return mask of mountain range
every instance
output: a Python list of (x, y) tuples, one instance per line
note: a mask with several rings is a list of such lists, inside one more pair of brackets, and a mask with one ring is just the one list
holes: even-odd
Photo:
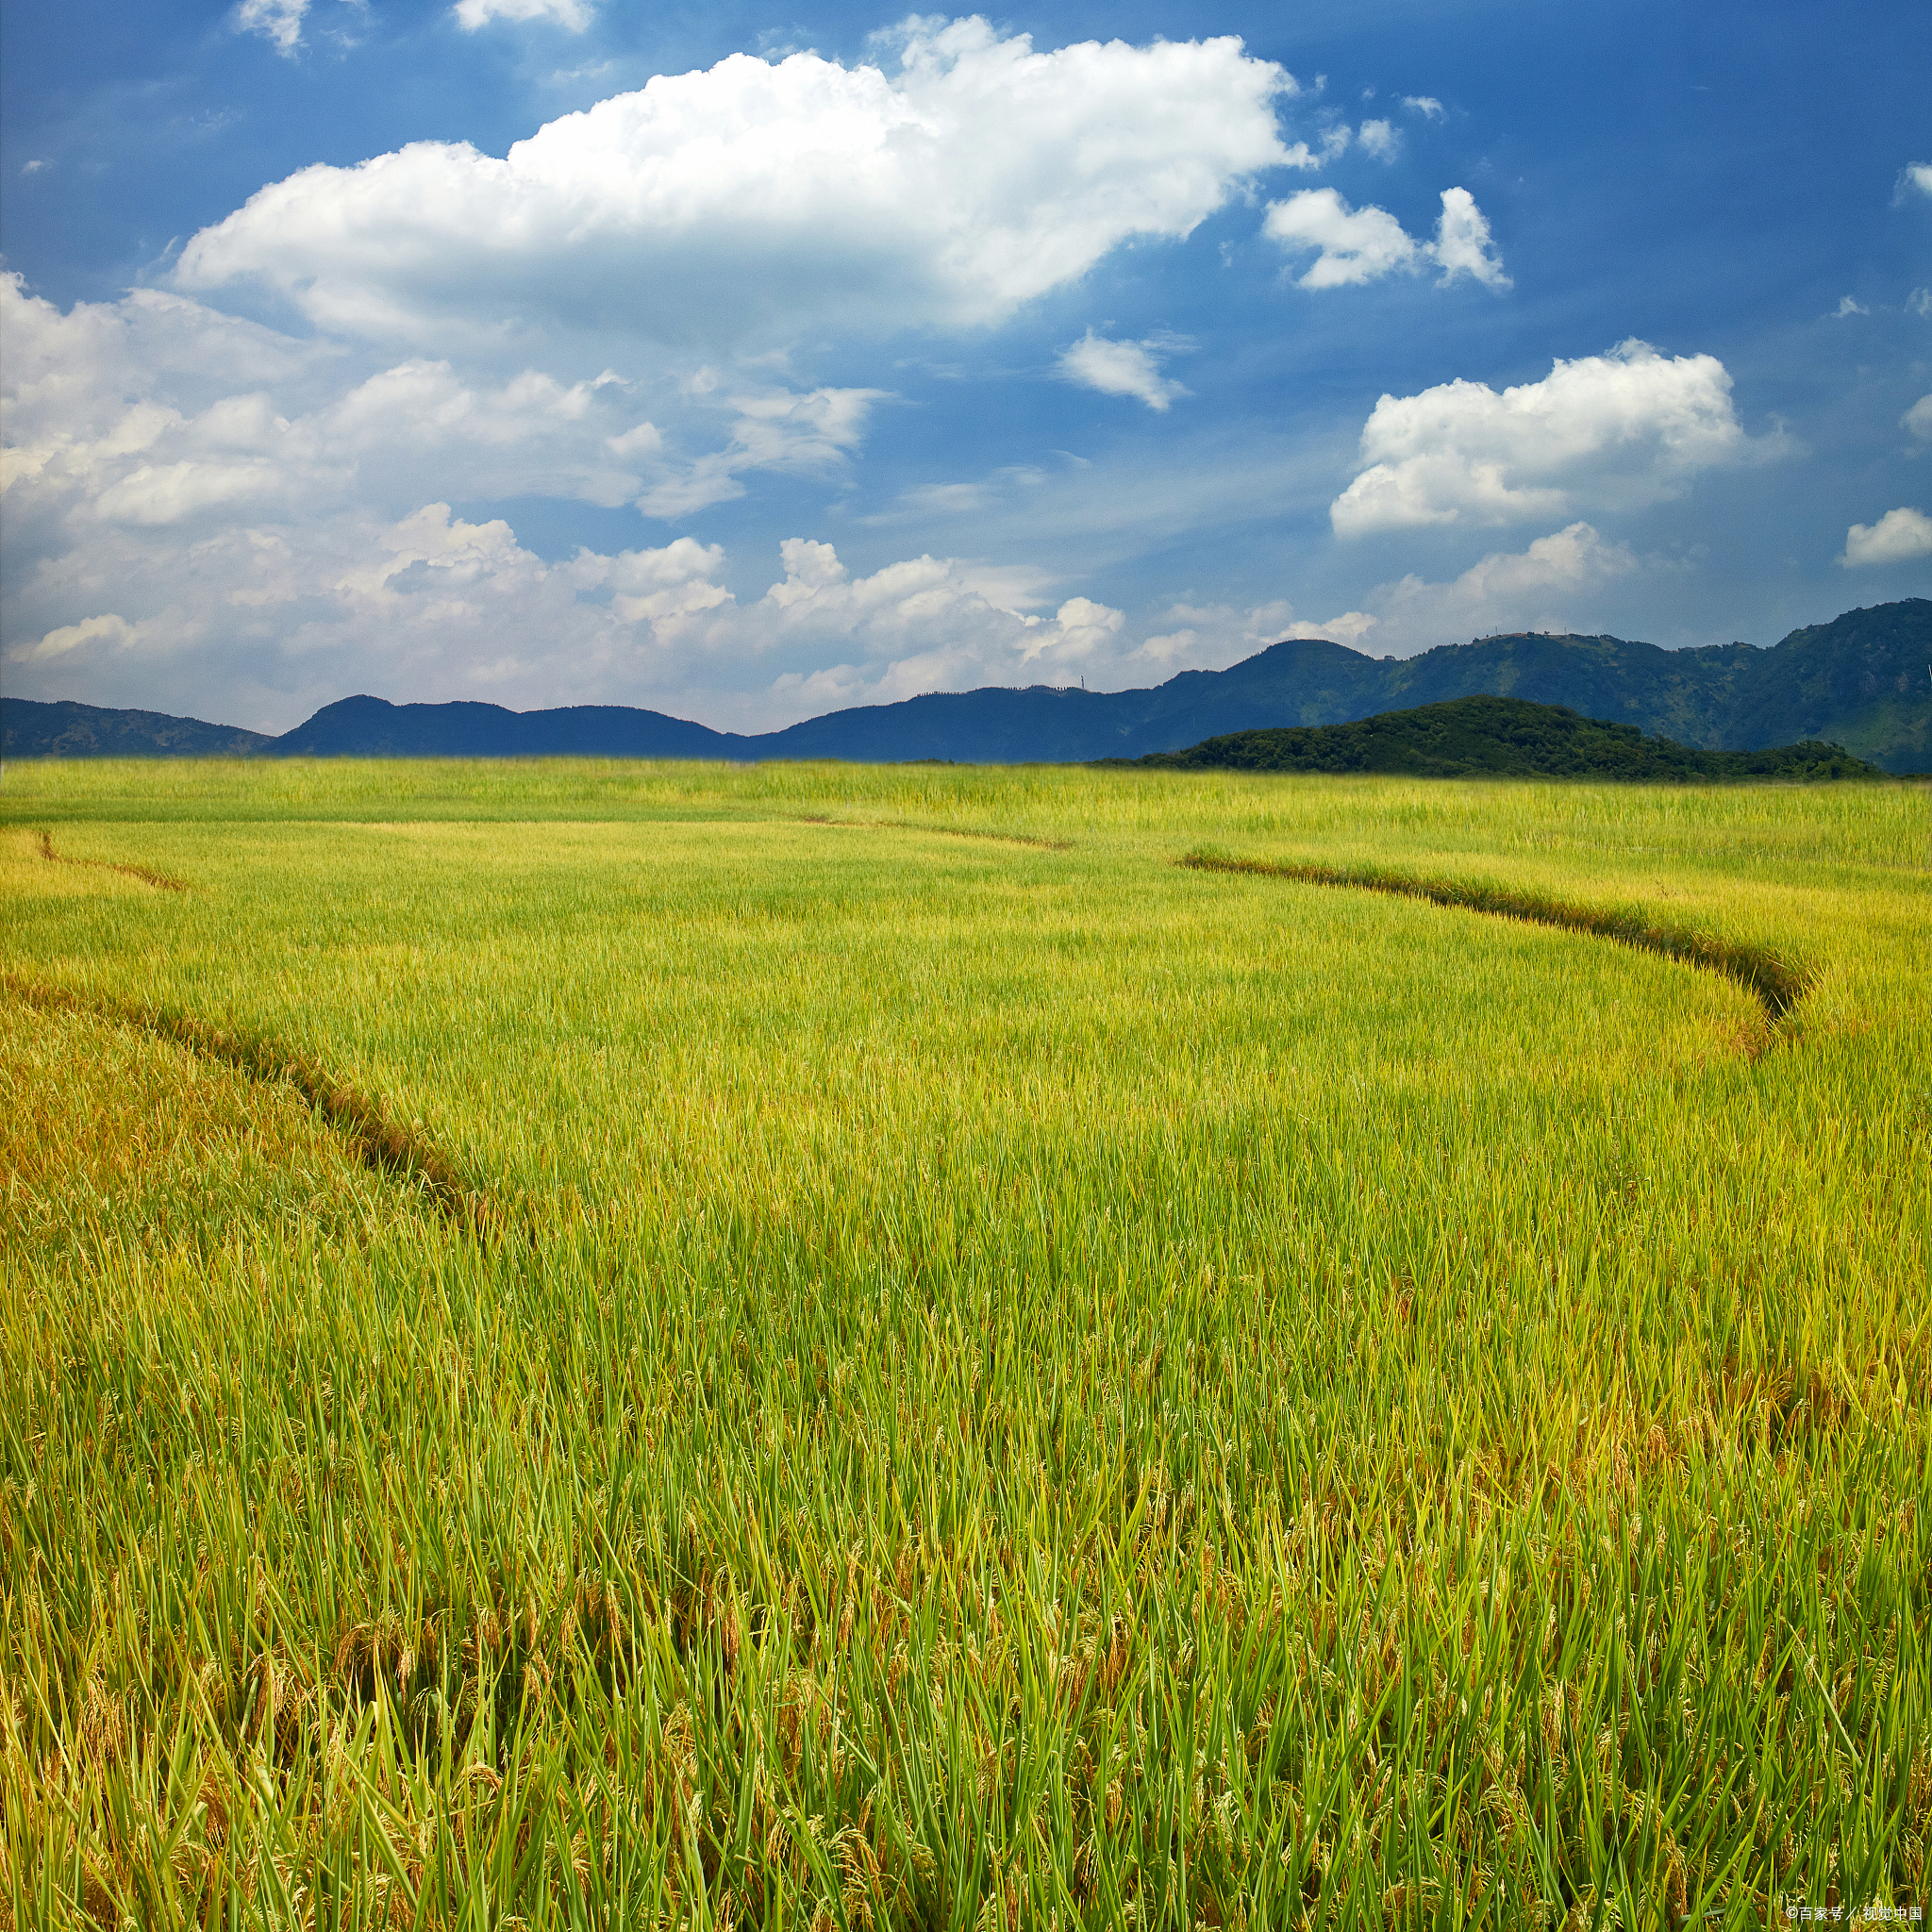
[(1438, 647), (1408, 659), (1374, 658), (1329, 641), (1294, 639), (1276, 643), (1223, 672), (1186, 672), (1154, 688), (1109, 692), (1041, 686), (927, 694), (892, 704), (847, 708), (766, 734), (727, 734), (648, 709), (578, 706), (522, 713), (477, 702), (395, 705), (363, 694), (330, 704), (280, 738), (151, 713), (0, 699), (6, 757), (183, 756), (450, 757), (557, 756), (1014, 763), (1134, 758), (1257, 728), (1327, 725), (1477, 694), (1510, 696), (1629, 725), (1691, 746), (1747, 751), (1802, 741), (1829, 741), (1890, 773), (1932, 770), (1932, 599), (1915, 598), (1844, 613), (1829, 623), (1797, 629), (1769, 650), (1740, 643), (1676, 650), (1605, 636), (1515, 633)]

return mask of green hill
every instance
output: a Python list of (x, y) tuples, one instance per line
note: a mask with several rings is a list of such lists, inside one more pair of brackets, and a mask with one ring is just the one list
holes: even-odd
[(1250, 730), (1214, 737), (1185, 750), (1104, 763), (1160, 768), (1442, 776), (1534, 776), (1665, 782), (1777, 778), (1790, 780), (1881, 778), (1885, 774), (1836, 745), (1814, 741), (1755, 752), (1703, 749), (1643, 734), (1637, 726), (1586, 717), (1567, 708), (1479, 694), (1335, 724)]

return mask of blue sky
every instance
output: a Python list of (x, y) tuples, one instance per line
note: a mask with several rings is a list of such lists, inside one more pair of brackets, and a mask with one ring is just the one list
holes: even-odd
[(638, 703), (741, 729), (926, 690), (1037, 682), (1114, 688), (1228, 663), (1295, 632), (1393, 656), (1511, 627), (1606, 630), (1670, 645), (1775, 638), (1847, 608), (1932, 590), (1932, 13), (1907, 7), (1052, 6), (988, 17), (626, 5), (625, 0), (244, 0), (229, 6), (6, 3), (0, 210), (8, 489), (0, 526), (0, 650), (8, 691), (287, 727), (335, 696)]

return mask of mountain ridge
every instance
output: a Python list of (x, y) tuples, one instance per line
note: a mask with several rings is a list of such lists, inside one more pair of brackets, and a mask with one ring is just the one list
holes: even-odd
[[(146, 755), (188, 757), (194, 733), (226, 733), (241, 756), (571, 756), (984, 762), (1082, 762), (1175, 750), (1239, 730), (1334, 724), (1468, 696), (1493, 695), (1557, 706), (1694, 747), (1736, 751), (1825, 740), (1890, 772), (1932, 770), (1932, 599), (1913, 598), (1845, 612), (1825, 624), (1801, 627), (1767, 649), (1740, 642), (1674, 650), (1601, 634), (1508, 633), (1435, 648), (1407, 659), (1377, 659), (1328, 640), (1286, 639), (1223, 671), (1187, 671), (1155, 687), (1110, 692), (1040, 686), (926, 694), (891, 704), (850, 708), (764, 734), (725, 733), (646, 708), (594, 705), (525, 712), (472, 701), (396, 705), (364, 693), (336, 702), (275, 740), (197, 721), (5, 701), (6, 756), (114, 756), (118, 749), (52, 750), (45, 713), (89, 711), (98, 719), (142, 717), (179, 730)], [(117, 735), (99, 724), (91, 732), (131, 756), (134, 726)]]

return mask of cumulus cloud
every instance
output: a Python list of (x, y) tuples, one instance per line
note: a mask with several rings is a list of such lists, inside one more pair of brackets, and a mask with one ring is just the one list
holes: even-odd
[(1905, 305), (1907, 312), (1924, 318), (1932, 318), (1932, 288), (1923, 287), (1914, 287), (1907, 296)]
[(1088, 42), (1043, 54), (974, 20), (910, 20), (896, 37), (897, 73), (798, 53), (774, 64), (741, 54), (551, 122), (499, 160), (465, 144), (423, 142), (348, 168), (314, 166), (261, 190), (242, 208), (190, 240), (175, 269), (175, 286), (192, 291), (249, 283), (274, 291), (319, 326), (348, 334), (448, 342), (455, 328), (497, 337), (517, 326), (604, 328), (662, 341), (719, 341), (836, 322), (866, 327), (988, 324), (1079, 275), (1130, 237), (1184, 238), (1259, 170), (1289, 161), (1273, 112), (1292, 78), (1231, 38), (1149, 45)]
[(1061, 353), (1057, 365), (1064, 378), (1108, 394), (1136, 398), (1157, 411), (1166, 412), (1174, 399), (1191, 393), (1179, 383), (1160, 375), (1159, 358), (1185, 344), (1173, 338), (1158, 338), (1135, 341), (1113, 341), (1095, 335), (1091, 326), (1083, 338)]
[(923, 557), (887, 565), (870, 576), (853, 579), (831, 544), (795, 538), (780, 545), (786, 576), (743, 614), (743, 622), (769, 650), (800, 641), (844, 644), (851, 653), (846, 660), (812, 671), (783, 674), (772, 685), (770, 701), (795, 718), (855, 704), (891, 702), (929, 691), (968, 689), (980, 684), (1070, 683), (1081, 675), (1115, 675), (1129, 654), (1122, 648), (1123, 612), (1085, 597), (1067, 598), (1049, 616), (1002, 606), (998, 573), (991, 581), (969, 562)]
[(1913, 507), (1898, 507), (1885, 513), (1874, 525), (1854, 525), (1848, 529), (1844, 551), (1839, 560), (1844, 568), (1900, 563), (1932, 556), (1932, 518)]
[(308, 8), (308, 0), (241, 0), (230, 19), (237, 31), (259, 34), (285, 55), (292, 56), (301, 42), (302, 24)]
[(1434, 96), (1403, 96), (1403, 104), (1412, 110), (1421, 113), (1429, 121), (1444, 119), (1445, 110), (1441, 102)]
[(1521, 553), (1491, 553), (1448, 583), (1428, 582), (1412, 574), (1375, 591), (1367, 601), (1374, 618), (1376, 641), (1405, 654), (1472, 634), (1524, 630), (1570, 631), (1591, 623), (1590, 605), (1601, 585), (1639, 570), (1639, 560), (1626, 545), (1607, 542), (1588, 522), (1579, 521), (1533, 541)]
[(1916, 162), (1908, 164), (1902, 170), (1894, 192), (1894, 203), (1902, 202), (1913, 193), (1921, 193), (1932, 198), (1932, 163)]
[(1413, 574), (1376, 587), (1362, 600), (1365, 608), (1346, 610), (1327, 620), (1296, 620), (1278, 628), (1277, 636), (1328, 639), (1372, 654), (1404, 657), (1476, 634), (1537, 630), (1565, 633), (1595, 625), (1591, 609), (1604, 585), (1643, 568), (1627, 545), (1607, 542), (1589, 523), (1580, 521), (1531, 542), (1524, 552), (1491, 552), (1450, 582), (1427, 581)]
[(115, 649), (125, 649), (135, 641), (136, 628), (116, 613), (108, 613), (53, 628), (38, 641), (9, 655), (17, 661), (31, 664), (49, 662), (89, 644), (99, 644)]
[(1460, 379), (1405, 398), (1383, 394), (1361, 432), (1362, 470), (1331, 506), (1332, 525), (1341, 537), (1430, 525), (1489, 525), (1562, 515), (1578, 508), (1636, 507), (1678, 494), (1700, 470), (1776, 452), (1775, 439), (1755, 444), (1743, 435), (1731, 405), (1731, 377), (1718, 359), (1707, 355), (1670, 358), (1633, 339), (1606, 355), (1555, 362), (1548, 377), (1496, 392), (1485, 384)]
[(590, 25), (593, 10), (581, 0), (460, 0), (451, 10), (458, 25), (473, 32), (495, 19), (515, 22), (550, 21), (574, 32), (582, 32)]
[(320, 514), (356, 499), (378, 508), (456, 495), (474, 500), (540, 494), (675, 518), (741, 493), (752, 471), (835, 477), (861, 441), (878, 390), (699, 384), (682, 399), (660, 387), (658, 399), (679, 409), (681, 435), (671, 437), (639, 407), (638, 386), (610, 371), (571, 384), (529, 367), (498, 381), (464, 375), (448, 359), (412, 357), (364, 373), (326, 342), (298, 341), (164, 293), (142, 290), (116, 305), (78, 305), (65, 315), (0, 276), (0, 325), (7, 339), (5, 488), (35, 478), (42, 508), (59, 503), (73, 541), (88, 522), (189, 527), (226, 509), (254, 516)]
[(1372, 156), (1386, 162), (1392, 162), (1400, 152), (1402, 138), (1400, 132), (1386, 119), (1363, 121), (1356, 136), (1362, 149)]
[(1626, 544), (1607, 542), (1589, 523), (1580, 521), (1532, 541), (1524, 551), (1491, 553), (1449, 582), (1429, 582), (1413, 574), (1374, 588), (1357, 607), (1322, 619), (1300, 618), (1288, 601), (1275, 601), (1245, 610), (1224, 605), (1175, 604), (1158, 621), (1163, 627), (1141, 642), (1133, 660), (1157, 680), (1186, 665), (1231, 663), (1282, 639), (1321, 639), (1374, 655), (1406, 656), (1476, 634), (1525, 630), (1565, 632), (1599, 625), (1591, 610), (1604, 586), (1644, 568)]
[(1839, 307), (1833, 313), (1832, 319), (1843, 319), (1855, 316), (1867, 316), (1870, 312), (1869, 308), (1859, 303), (1849, 293), (1841, 297)]
[(1336, 189), (1301, 191), (1287, 201), (1269, 205), (1262, 232), (1292, 251), (1317, 248), (1320, 257), (1298, 280), (1306, 288), (1324, 288), (1368, 282), (1399, 268), (1412, 268), (1419, 249), (1395, 218), (1378, 207), (1353, 210)]
[(1300, 287), (1318, 289), (1366, 283), (1396, 271), (1414, 273), (1432, 263), (1443, 269), (1439, 281), (1446, 284), (1464, 275), (1498, 290), (1512, 286), (1493, 247), (1488, 222), (1467, 190), (1457, 187), (1443, 192), (1435, 242), (1424, 244), (1407, 235), (1394, 216), (1375, 206), (1353, 210), (1335, 188), (1307, 190), (1268, 207), (1262, 232), (1292, 253), (1318, 250), (1317, 259), (1298, 279)]
[(1928, 393), (1912, 406), (1901, 419), (1901, 425), (1920, 441), (1932, 441), (1932, 393)]
[(1441, 196), (1442, 210), (1438, 222), (1436, 240), (1430, 252), (1444, 272), (1439, 279), (1445, 284), (1463, 275), (1498, 290), (1512, 286), (1494, 252), (1489, 224), (1468, 192), (1458, 187), (1443, 191)]

